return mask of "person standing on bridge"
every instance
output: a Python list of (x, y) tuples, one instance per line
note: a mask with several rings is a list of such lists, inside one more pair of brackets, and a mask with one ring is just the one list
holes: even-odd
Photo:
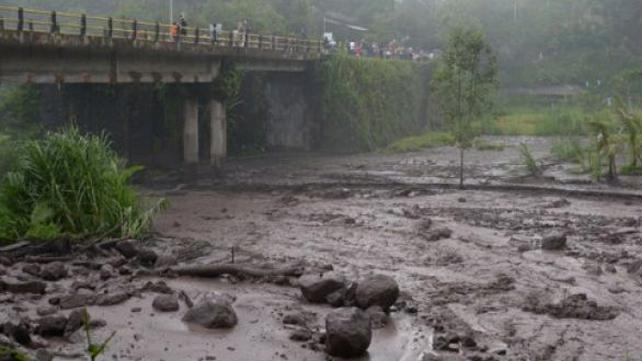
[(187, 30), (188, 24), (185, 18), (185, 17), (184, 13), (181, 13), (179, 17), (179, 26), (181, 35), (185, 36), (186, 34), (187, 36)]
[(177, 23), (175, 21), (170, 27), (170, 36), (174, 41), (178, 41), (179, 35), (179, 27)]

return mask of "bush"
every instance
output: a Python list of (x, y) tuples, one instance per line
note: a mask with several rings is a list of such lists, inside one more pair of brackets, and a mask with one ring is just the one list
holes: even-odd
[(455, 141), (454, 137), (451, 133), (437, 132), (428, 132), (418, 136), (411, 136), (394, 142), (384, 149), (384, 153), (399, 153), (414, 152), (429, 148), (450, 145), (454, 145)]
[(110, 144), (105, 136), (84, 136), (74, 127), (58, 133), (49, 133), (42, 140), (26, 142), (21, 148), (16, 164), (0, 183), (0, 238), (14, 240), (23, 238), (48, 239), (64, 236), (80, 238), (99, 235), (112, 236), (138, 236), (149, 228), (153, 213), (165, 203), (160, 202), (149, 210), (144, 210), (141, 200), (129, 182), (132, 175), (141, 168), (137, 167), (125, 168), (124, 162), (110, 148)]
[(405, 61), (376, 59), (358, 59), (344, 55), (335, 55), (323, 60), (317, 69), (316, 74), (322, 90), (323, 128), (323, 145), (329, 148), (354, 151), (368, 151), (383, 147), (400, 138), (418, 132), (425, 127), (426, 123), (422, 116), (426, 100), (426, 88), (428, 84), (428, 65)]

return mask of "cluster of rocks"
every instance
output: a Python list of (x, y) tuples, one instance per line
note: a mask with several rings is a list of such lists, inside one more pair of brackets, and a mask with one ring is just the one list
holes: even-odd
[(325, 340), (326, 350), (331, 356), (350, 357), (359, 356), (366, 352), (371, 343), (373, 327), (382, 327), (385, 323), (387, 318), (386, 314), (399, 298), (399, 286), (393, 278), (383, 275), (372, 275), (359, 282), (351, 282), (338, 272), (328, 272), (323, 274), (309, 274), (301, 276), (299, 280), (299, 286), (304, 298), (308, 301), (314, 303), (326, 303), (338, 309), (328, 314), (325, 321)]

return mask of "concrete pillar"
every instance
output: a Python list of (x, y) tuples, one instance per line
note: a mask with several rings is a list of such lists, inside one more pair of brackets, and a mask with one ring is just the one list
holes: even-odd
[(196, 98), (187, 98), (184, 104), (184, 111), (183, 145), (183, 159), (185, 163), (192, 164), (197, 164), (199, 160), (198, 112), (198, 102)]
[(212, 99), (209, 106), (210, 112), (210, 160), (212, 165), (216, 167), (221, 167), (224, 159), (227, 153), (227, 131), (225, 106), (222, 102)]

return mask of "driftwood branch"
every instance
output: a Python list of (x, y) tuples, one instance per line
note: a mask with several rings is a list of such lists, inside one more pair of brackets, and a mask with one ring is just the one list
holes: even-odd
[(294, 266), (282, 268), (262, 268), (252, 265), (227, 264), (223, 265), (210, 265), (183, 267), (172, 269), (178, 276), (187, 276), (209, 278), (214, 278), (225, 274), (237, 276), (244, 276), (260, 278), (261, 277), (288, 276), (299, 276), (303, 274), (303, 268), (299, 266)]

